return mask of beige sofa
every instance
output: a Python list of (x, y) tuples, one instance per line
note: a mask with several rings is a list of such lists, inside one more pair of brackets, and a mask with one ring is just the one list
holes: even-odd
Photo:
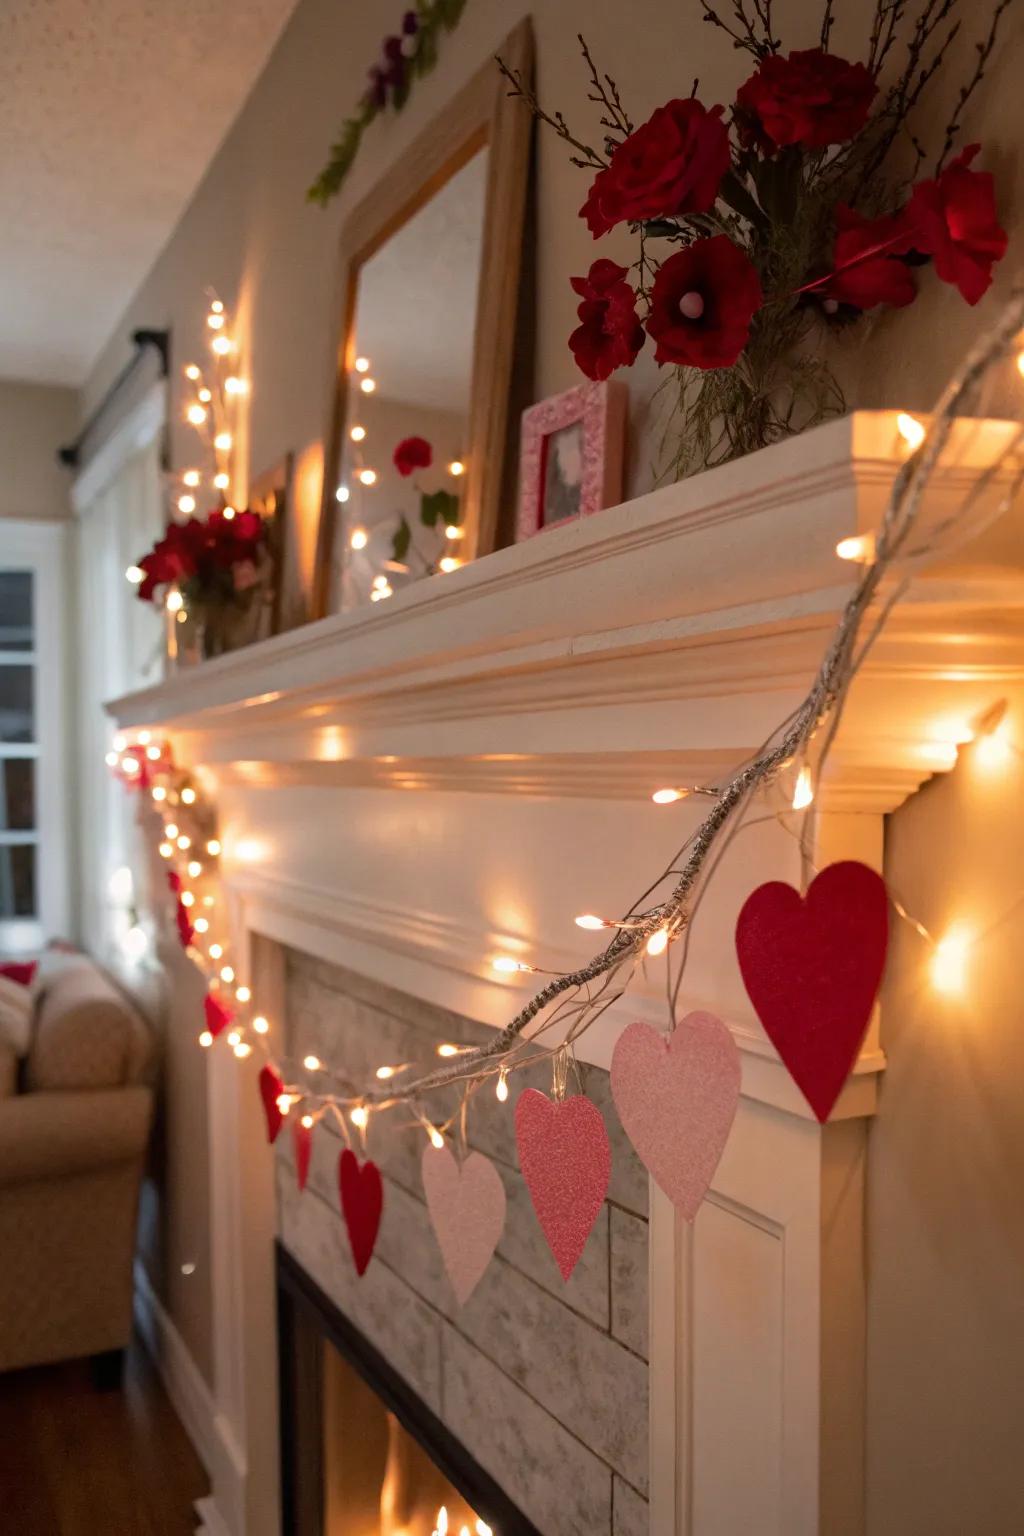
[(83, 1356), (97, 1356), (101, 1379), (111, 1382), (119, 1378), (120, 1354), (130, 1337), (132, 1322), (133, 1266), (139, 1193), (152, 1117), (153, 1095), (147, 1079), (152, 1054), (149, 1029), (123, 996), (92, 963), (79, 958), (43, 983), (36, 1007), (30, 1053), (22, 1063), (0, 1042), (0, 1371)]

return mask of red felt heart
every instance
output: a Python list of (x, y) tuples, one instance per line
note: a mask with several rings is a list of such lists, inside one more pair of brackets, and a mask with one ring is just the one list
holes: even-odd
[(211, 1035), (216, 1038), (231, 1021), (234, 1015), (232, 1011), (213, 994), (208, 993), (204, 1000), (204, 1014), (206, 1025)]
[(307, 1183), (312, 1151), (312, 1127), (304, 1125), (301, 1118), (293, 1121), (292, 1128), (293, 1146), (298, 1189), (303, 1192)]
[(383, 1188), (379, 1168), (369, 1159), (361, 1167), (355, 1154), (346, 1147), (340, 1155), (338, 1170), (341, 1205), (357, 1274), (362, 1277), (370, 1261), (379, 1229), (383, 1202)]
[(749, 996), (770, 1039), (820, 1122), (826, 1121), (855, 1060), (866, 1030), (884, 968), (888, 933), (887, 892), (881, 876), (860, 862), (844, 861), (830, 865), (813, 880), (805, 897), (785, 882), (771, 882), (756, 889), (744, 904), (737, 921), (736, 944), (740, 968)]
[(259, 1074), (259, 1089), (266, 1118), (268, 1141), (273, 1144), (279, 1133), (284, 1117), (278, 1102), (279, 1097), (283, 1091), (284, 1084), (277, 1072), (270, 1065), (264, 1065)]
[(29, 962), (6, 962), (0, 965), (0, 976), (26, 987), (31, 985), (35, 977), (38, 967), (38, 961)]
[(579, 1095), (555, 1102), (536, 1089), (526, 1089), (518, 1099), (515, 1116), (516, 1136), (521, 1169), (539, 1222), (564, 1280), (568, 1280), (580, 1257), (604, 1201), (611, 1170), (610, 1144), (601, 1114), (587, 1098)]

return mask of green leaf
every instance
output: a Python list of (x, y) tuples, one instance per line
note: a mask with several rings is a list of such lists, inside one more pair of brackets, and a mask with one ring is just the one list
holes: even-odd
[(671, 219), (653, 219), (644, 221), (643, 227), (644, 235), (650, 238), (662, 238), (672, 236), (679, 233), (678, 225)]
[(453, 493), (442, 488), (432, 493), (421, 493), (420, 520), (425, 527), (435, 527), (439, 521), (443, 524), (456, 521), (458, 514), (458, 499)]
[(411, 542), (411, 528), (406, 518), (402, 514), (399, 525), (392, 539), (392, 559), (398, 562), (403, 562), (409, 550)]
[(765, 227), (766, 221), (765, 214), (740, 178), (733, 170), (726, 172), (720, 184), (719, 195), (726, 204), (755, 227)]

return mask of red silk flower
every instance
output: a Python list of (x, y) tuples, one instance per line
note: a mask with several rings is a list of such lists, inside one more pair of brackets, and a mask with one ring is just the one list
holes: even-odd
[(966, 147), (935, 179), (918, 183), (913, 189), (906, 215), (913, 248), (932, 257), (938, 278), (957, 287), (968, 304), (977, 304), (992, 282), (992, 266), (1004, 256), (1007, 246), (1007, 234), (997, 221), (993, 177), (989, 172), (976, 172), (968, 169), (982, 146), (975, 144)]
[(819, 298), (864, 311), (881, 304), (901, 308), (912, 302), (916, 295), (916, 283), (911, 269), (903, 259), (911, 243), (905, 213), (868, 220), (843, 203), (835, 209), (836, 233), (833, 260), (833, 271), (827, 279), (813, 288)]
[(429, 468), (433, 461), (433, 452), (431, 444), (425, 439), (419, 436), (410, 436), (399, 442), (394, 451), (393, 458), (394, 466), (402, 477), (409, 477), (415, 470)]
[(577, 311), (581, 323), (569, 338), (569, 345), (580, 369), (589, 378), (596, 381), (606, 380), (615, 369), (632, 364), (644, 343), (644, 332), (636, 310), (636, 295), (626, 279), (629, 270), (605, 258), (593, 263), (587, 276), (571, 278), (572, 286), (582, 299)]
[(707, 109), (695, 99), (676, 99), (665, 104), (615, 148), (608, 166), (597, 173), (580, 213), (596, 239), (621, 221), (638, 221), (682, 213), (708, 211), (715, 202), (722, 177), (729, 165), (728, 131), (722, 120), (722, 106)]
[(852, 63), (818, 49), (766, 55), (736, 95), (741, 128), (750, 127), (754, 140), (767, 140), (770, 146), (780, 147), (797, 144), (811, 150), (849, 141), (863, 128), (878, 87), (869, 70), (862, 63)]
[(659, 268), (652, 288), (647, 330), (656, 343), (656, 361), (704, 369), (729, 367), (737, 360), (749, 337), (750, 324), (763, 299), (757, 271), (745, 253), (724, 235), (699, 240), (668, 258)]

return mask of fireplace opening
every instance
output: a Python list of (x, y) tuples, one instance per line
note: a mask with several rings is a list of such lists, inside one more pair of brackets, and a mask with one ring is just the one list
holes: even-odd
[(282, 1475), (282, 1528), (285, 1536), (541, 1536), (501, 1488), (365, 1337), (278, 1244), (277, 1256)]

